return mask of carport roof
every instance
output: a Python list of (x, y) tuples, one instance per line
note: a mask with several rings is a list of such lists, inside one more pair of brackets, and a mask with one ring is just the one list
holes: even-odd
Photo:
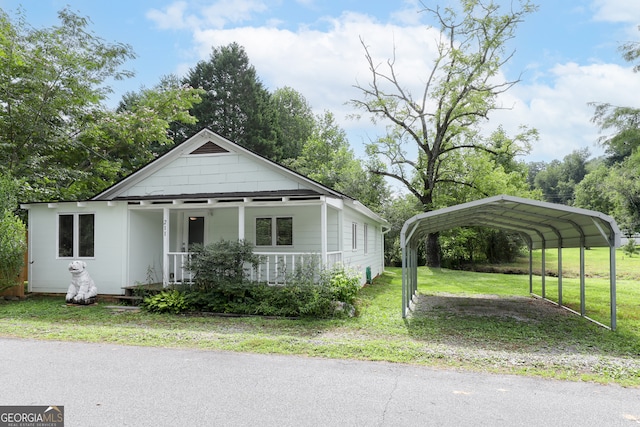
[(402, 246), (413, 243), (431, 233), (464, 226), (481, 226), (501, 229), (507, 231), (518, 233), (527, 239), (533, 249), (542, 248), (544, 243), (544, 248), (609, 247), (620, 247), (620, 231), (614, 219), (600, 212), (534, 200), (504, 195), (500, 195), (416, 215), (404, 224), (401, 235)]

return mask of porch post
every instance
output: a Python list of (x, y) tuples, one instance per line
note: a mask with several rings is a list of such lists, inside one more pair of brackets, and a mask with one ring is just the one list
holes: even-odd
[(239, 206), (238, 207), (238, 240), (242, 240), (245, 239), (245, 208), (244, 204)]
[(321, 205), (321, 251), (322, 261), (323, 265), (326, 265), (328, 260), (327, 257), (327, 205), (325, 195), (320, 199), (322, 200)]
[(164, 207), (163, 210), (163, 271), (162, 275), (163, 279), (163, 287), (167, 287), (169, 283), (169, 272), (170, 268), (169, 263), (170, 237), (170, 212), (169, 208)]

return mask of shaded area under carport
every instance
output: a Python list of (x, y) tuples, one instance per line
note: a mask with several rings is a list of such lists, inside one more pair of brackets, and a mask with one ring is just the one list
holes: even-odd
[(521, 235), (529, 247), (529, 293), (533, 295), (533, 249), (542, 249), (542, 298), (546, 299), (545, 280), (545, 250), (554, 248), (558, 249), (558, 304), (571, 311), (562, 301), (562, 248), (580, 248), (580, 310), (579, 315), (593, 321), (586, 316), (585, 283), (585, 247), (608, 247), (610, 251), (610, 326), (598, 324), (616, 330), (616, 278), (615, 251), (620, 245), (620, 231), (614, 219), (600, 212), (534, 200), (504, 195), (500, 195), (416, 215), (405, 222), (400, 235), (402, 252), (403, 318), (406, 316), (417, 290), (417, 250), (419, 245), (429, 234), (458, 227), (479, 226), (500, 229)]

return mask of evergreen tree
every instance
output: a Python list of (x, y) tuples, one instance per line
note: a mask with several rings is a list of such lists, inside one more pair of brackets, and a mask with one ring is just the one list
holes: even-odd
[(188, 73), (182, 82), (192, 87), (204, 90), (201, 103), (191, 108), (191, 113), (199, 121), (195, 124), (174, 127), (177, 139), (181, 141), (205, 127), (238, 144), (272, 160), (278, 161), (283, 157), (282, 146), (278, 145), (275, 113), (270, 103), (270, 95), (257, 76), (256, 70), (250, 63), (244, 48), (234, 42), (226, 46), (214, 47), (208, 61), (200, 61)]

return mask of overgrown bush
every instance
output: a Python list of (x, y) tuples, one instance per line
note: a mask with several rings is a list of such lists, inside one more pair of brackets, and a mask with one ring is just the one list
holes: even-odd
[(24, 261), (24, 254), (26, 250), (25, 231), (25, 227), (21, 220), (9, 210), (5, 210), (4, 212), (0, 211), (0, 291), (11, 287), (17, 285), (17, 279), (23, 267)]
[(256, 268), (259, 264), (261, 258), (253, 253), (253, 244), (244, 240), (232, 241), (222, 240), (205, 246), (197, 245), (191, 248), (192, 256), (186, 266), (193, 274), (196, 289), (205, 291), (218, 288), (224, 288), (228, 285), (242, 284), (246, 279), (250, 268)]
[(192, 249), (193, 254), (187, 266), (194, 276), (194, 285), (186, 285), (179, 290), (164, 291), (157, 295), (145, 298), (143, 306), (151, 311), (177, 313), (187, 310), (199, 312), (207, 312), (294, 317), (318, 317), (322, 318), (355, 314), (355, 301), (360, 285), (360, 275), (341, 266), (326, 270), (322, 268), (319, 257), (307, 257), (298, 261), (293, 272), (285, 273), (284, 284), (272, 285), (265, 283), (252, 282), (248, 280), (249, 269), (258, 267), (261, 259), (253, 253), (253, 247), (249, 242), (241, 241), (222, 241), (205, 246), (198, 246)]
[(142, 304), (142, 307), (151, 312), (164, 313), (170, 313), (177, 314), (186, 311), (190, 308), (184, 293), (176, 289), (169, 290), (164, 290), (157, 294), (145, 297)]
[(637, 254), (639, 250), (638, 251), (638, 247), (636, 244), (635, 239), (629, 238), (627, 243), (622, 247), (623, 252), (629, 256), (629, 257), (633, 257), (633, 255)]

